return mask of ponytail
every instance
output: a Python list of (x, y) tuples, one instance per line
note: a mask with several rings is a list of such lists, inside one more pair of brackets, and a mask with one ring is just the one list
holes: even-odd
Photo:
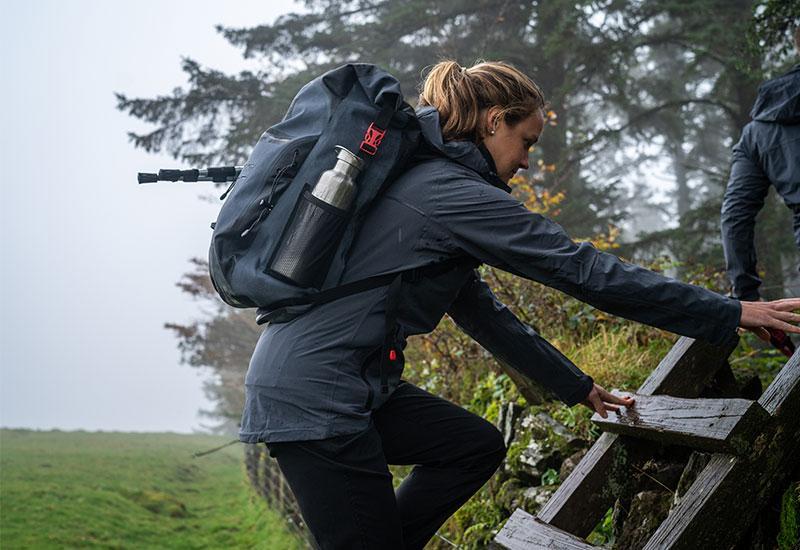
[(511, 65), (501, 62), (481, 62), (469, 68), (462, 68), (456, 61), (446, 60), (435, 64), (427, 74), (421, 86), (419, 106), (434, 106), (439, 113), (443, 140), (469, 140), (479, 142), (483, 139), (485, 133), (482, 121), (482, 115), (485, 109), (494, 106), (501, 107), (501, 116), (507, 124), (512, 125), (544, 108), (545, 102), (541, 89), (527, 76)]

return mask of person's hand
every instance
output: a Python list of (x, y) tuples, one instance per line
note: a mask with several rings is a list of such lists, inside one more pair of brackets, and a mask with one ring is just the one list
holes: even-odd
[(770, 334), (768, 329), (777, 329), (789, 333), (800, 334), (800, 328), (795, 324), (800, 322), (800, 315), (793, 313), (793, 311), (800, 309), (800, 298), (789, 298), (772, 301), (761, 301), (755, 302), (741, 301), (741, 315), (739, 325), (744, 329), (752, 331), (761, 339), (770, 342)]
[(635, 399), (628, 397), (623, 397), (614, 395), (607, 391), (602, 387), (595, 383), (585, 400), (581, 403), (599, 414), (604, 418), (607, 418), (607, 411), (617, 411), (620, 404), (631, 408), (635, 403)]

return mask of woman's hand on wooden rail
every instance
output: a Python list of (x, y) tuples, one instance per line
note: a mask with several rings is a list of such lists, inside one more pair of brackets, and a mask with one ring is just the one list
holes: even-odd
[(636, 403), (633, 398), (614, 395), (595, 383), (594, 384), (586, 399), (581, 403), (599, 414), (604, 418), (607, 418), (607, 411), (617, 411), (620, 405), (627, 407), (632, 407)]

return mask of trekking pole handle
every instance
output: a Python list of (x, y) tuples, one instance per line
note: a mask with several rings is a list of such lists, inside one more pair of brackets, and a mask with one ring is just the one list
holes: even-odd
[(211, 167), (204, 169), (179, 170), (175, 169), (161, 169), (157, 174), (149, 173), (138, 173), (138, 183), (141, 184), (162, 181), (178, 182), (179, 181), (188, 182), (211, 181), (217, 183), (222, 183), (234, 181), (239, 175), (244, 167), (241, 166), (224, 166), (220, 167)]

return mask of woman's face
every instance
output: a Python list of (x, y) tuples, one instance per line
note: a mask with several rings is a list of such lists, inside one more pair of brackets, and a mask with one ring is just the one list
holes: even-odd
[[(504, 181), (510, 180), (519, 169), (528, 169), (528, 154), (530, 147), (538, 141), (544, 126), (544, 118), (542, 110), (537, 109), (535, 113), (511, 126), (497, 116), (499, 109), (492, 107), (486, 112), (487, 130), (483, 142), (495, 162), (498, 176)], [(493, 129), (495, 130), (494, 134), (489, 133)]]

